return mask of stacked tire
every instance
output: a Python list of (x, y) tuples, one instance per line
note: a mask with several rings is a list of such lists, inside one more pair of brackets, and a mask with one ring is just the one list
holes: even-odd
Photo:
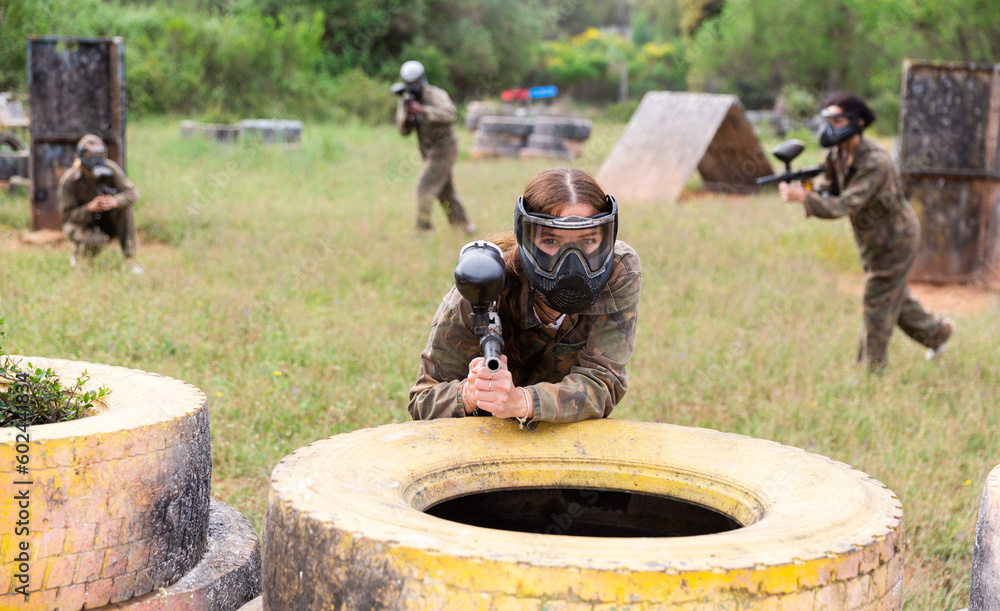
[(487, 116), (479, 119), (474, 144), (470, 152), (474, 158), (507, 157), (572, 159), (579, 157), (582, 153), (584, 143), (590, 136), (592, 124), (590, 120), (566, 117), (542, 117), (530, 118), (499, 116)]
[[(210, 498), (211, 472), (211, 441), (206, 397), (198, 388), (168, 377), (131, 369), (75, 361), (15, 356), (14, 360), (53, 371), (64, 381), (75, 380), (85, 372), (91, 377), (87, 388), (108, 387), (111, 392), (100, 400), (95, 414), (72, 421), (25, 427), (0, 428), (0, 477), (14, 485), (23, 501), (0, 505), (0, 609), (77, 611), (113, 604), (115, 609), (155, 610), (179, 593), (190, 611), (234, 609), (259, 592), (259, 544), (250, 522), (234, 510)], [(234, 603), (228, 607), (211, 606), (205, 591), (234, 592)], [(188, 584), (179, 591), (170, 589), (186, 579)], [(230, 563), (220, 571), (220, 557)]]
[(0, 131), (0, 180), (7, 181), (16, 176), (29, 177), (29, 152), (24, 142), (16, 134), (6, 131)]
[(475, 158), (518, 157), (526, 139), (533, 129), (534, 123), (534, 118), (506, 116), (485, 116), (479, 120), (474, 139), (474, 145), (469, 152)]
[(240, 139), (251, 139), (268, 144), (300, 144), (304, 124), (300, 121), (294, 120), (279, 120), (255, 119), (253, 120), (243, 120), (238, 123)]
[(239, 126), (234, 124), (199, 123), (192, 121), (182, 121), (180, 124), (180, 134), (182, 138), (189, 138), (195, 136), (199, 136), (220, 142), (227, 143), (237, 142), (240, 132)]

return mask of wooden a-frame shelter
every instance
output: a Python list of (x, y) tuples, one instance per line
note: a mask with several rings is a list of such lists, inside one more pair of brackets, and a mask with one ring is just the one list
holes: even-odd
[(706, 189), (734, 193), (750, 193), (756, 190), (755, 178), (773, 174), (772, 169), (752, 128), (743, 113), (742, 105), (736, 96), (728, 95), (677, 92), (649, 92), (644, 96), (619, 139), (605, 159), (596, 176), (602, 187), (622, 202), (672, 202), (678, 199), (695, 168), (701, 173)]

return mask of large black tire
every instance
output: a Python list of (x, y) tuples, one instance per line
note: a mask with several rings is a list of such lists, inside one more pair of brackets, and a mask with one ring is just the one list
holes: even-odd
[(493, 134), (478, 132), (473, 139), (476, 146), (489, 147), (499, 146), (500, 147), (522, 147), (525, 143), (525, 137), (500, 133)]
[[(271, 473), (263, 536), (263, 601), (266, 611), (317, 609), (532, 609), (555, 608), (715, 609), (901, 609), (903, 576), (903, 524), (901, 503), (883, 484), (847, 465), (795, 448), (733, 434), (661, 424), (606, 420), (557, 425), (542, 424), (532, 433), (502, 419), (468, 418), (386, 425), (318, 441), (284, 458)], [(738, 529), (695, 536), (609, 537), (539, 534), (476, 526), (428, 514), (456, 500), (494, 492), (501, 498), (526, 489), (544, 492), (555, 488), (597, 491), (620, 500), (623, 512), (638, 498), (660, 498), (724, 515)], [(579, 506), (550, 518), (557, 531), (590, 514)]]
[(0, 150), (3, 150), (1, 146), (5, 146), (16, 152), (19, 151), (26, 150), (27, 147), (23, 140), (13, 133), (8, 131), (0, 131)]
[(538, 117), (535, 122), (534, 133), (547, 136), (557, 137), (562, 139), (579, 140), (585, 140), (589, 138), (592, 130), (592, 121), (584, 119), (565, 117)]
[(533, 133), (528, 136), (526, 146), (533, 149), (556, 151), (560, 153), (568, 153), (564, 139), (559, 137)]
[[(0, 533), (5, 551), (25, 542), (31, 549), (29, 601), (15, 592), (18, 564), (13, 553), (5, 553), (0, 566), (0, 609), (74, 611), (119, 602), (171, 584), (199, 563), (206, 545), (209, 523), (211, 460), (209, 415), (205, 396), (198, 388), (168, 377), (127, 368), (68, 360), (13, 356), (18, 362), (54, 370), (63, 380), (74, 380), (86, 370), (90, 376), (89, 389), (107, 385), (112, 391), (102, 401), (97, 414), (74, 421), (27, 427), (27, 434), (14, 427), (0, 428), (0, 479), (6, 482), (28, 481), (32, 484), (17, 487), (29, 496), (30, 534), (18, 537), (15, 528), (21, 509), (11, 502), (0, 503)], [(26, 473), (15, 472), (19, 456), (26, 456)]]
[(169, 611), (177, 608), (186, 611), (236, 611), (252, 600), (260, 598), (260, 548), (257, 534), (249, 520), (233, 508), (213, 498), (210, 507), (209, 535), (205, 552), (200, 562), (179, 580), (171, 585), (125, 601), (99, 608), (94, 611)]
[(485, 116), (480, 118), (478, 125), (477, 131), (487, 134), (508, 134), (525, 137), (532, 132), (535, 120), (531, 118), (499, 116)]

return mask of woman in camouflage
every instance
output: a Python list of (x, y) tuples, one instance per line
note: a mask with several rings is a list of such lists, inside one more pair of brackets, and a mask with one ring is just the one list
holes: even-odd
[(627, 365), (633, 351), (641, 282), (640, 260), (634, 249), (617, 239), (617, 204), (588, 174), (578, 169), (556, 168), (539, 173), (527, 186), (515, 209), (515, 232), (494, 240), (504, 256), (505, 283), (496, 301), (504, 344), (501, 369), (494, 372), (486, 368), (470, 318), (472, 305), (454, 287), (447, 293), (434, 317), (428, 343), (421, 356), (417, 380), (409, 394), (409, 412), (414, 420), (479, 415), (513, 418), (533, 429), (539, 421), (568, 422), (608, 416), (625, 394), (628, 383)]
[(831, 148), (824, 162), (824, 172), (809, 191), (800, 183), (779, 183), (779, 192), (785, 202), (803, 202), (806, 215), (829, 219), (846, 216), (850, 218), (866, 273), (863, 303), (864, 331), (858, 353), (858, 363), (867, 359), (870, 370), (878, 372), (885, 368), (889, 339), (896, 325), (917, 342), (927, 347), (927, 358), (938, 358), (955, 328), (954, 320), (933, 315), (915, 299), (908, 287), (907, 278), (918, 251), (921, 230), (917, 216), (905, 197), (901, 180), (889, 152), (877, 142), (863, 137), (863, 131), (875, 121), (876, 115), (860, 97), (848, 93), (832, 94), (824, 103), (822, 114), (827, 121), (820, 135), (820, 145)]

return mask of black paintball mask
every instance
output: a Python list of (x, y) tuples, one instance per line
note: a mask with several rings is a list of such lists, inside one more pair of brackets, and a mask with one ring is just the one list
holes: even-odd
[(571, 216), (565, 217), (529, 212), (525, 209), (522, 196), (518, 198), (515, 211), (515, 231), (522, 263), (532, 287), (537, 290), (545, 304), (562, 313), (577, 314), (587, 309), (597, 301), (609, 278), (613, 267), (614, 249), (618, 226), (617, 202), (612, 196), (606, 195), (612, 210), (587, 217)]
[(90, 147), (90, 148), (81, 147), (77, 149), (77, 153), (82, 165), (92, 172), (99, 167), (104, 167), (107, 157), (107, 152), (105, 148)]
[(825, 119), (843, 117), (848, 119), (848, 124), (839, 128), (834, 128), (829, 121), (825, 121), (820, 133), (819, 140), (821, 147), (830, 147), (838, 145), (861, 132), (861, 127), (860, 122), (856, 114), (852, 112), (847, 112), (837, 113), (824, 110), (820, 113)]

